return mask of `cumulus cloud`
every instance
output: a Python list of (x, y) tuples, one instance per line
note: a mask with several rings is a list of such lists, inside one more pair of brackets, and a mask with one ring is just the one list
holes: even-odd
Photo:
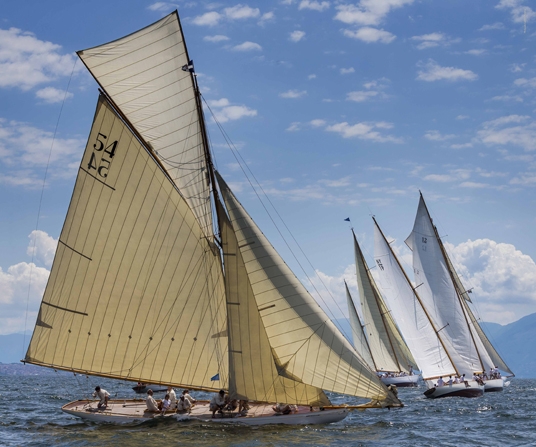
[(27, 250), (27, 254), (45, 265), (49, 268), (52, 264), (57, 246), (58, 240), (50, 236), (46, 232), (39, 230), (35, 230), (29, 235), (30, 241)]
[(225, 8), (224, 11), (226, 17), (231, 20), (240, 20), (252, 18), (256, 18), (260, 16), (260, 10), (257, 8), (252, 8), (246, 5), (239, 4), (232, 7)]
[(498, 30), (502, 30), (506, 28), (505, 27), (501, 22), (495, 22), (494, 24), (490, 24), (482, 26), (479, 30), (480, 31)]
[(252, 117), (257, 115), (257, 110), (251, 109), (244, 105), (234, 105), (226, 98), (221, 98), (223, 99), (209, 101), (209, 104), (212, 109), (216, 119), (221, 123), (232, 121), (240, 119), (244, 117)]
[(456, 137), (456, 135), (452, 134), (450, 134), (442, 135), (439, 131), (435, 130), (429, 130), (431, 131), (427, 131), (424, 135), (424, 139), (425, 138), (431, 141), (445, 141)]
[(228, 37), (224, 35), (215, 35), (213, 36), (206, 36), (202, 39), (205, 41), (216, 43), (230, 40), (229, 37)]
[(458, 38), (457, 39), (451, 38), (445, 34), (440, 32), (436, 32), (418, 36), (414, 36), (410, 39), (414, 41), (421, 42), (417, 45), (417, 49), (422, 50), (436, 47), (441, 46), (446, 47), (452, 44), (462, 41)]
[(355, 73), (355, 69), (352, 67), (348, 68), (341, 68), (340, 70), (340, 74), (344, 75), (347, 74)]
[[(11, 28), (7, 30), (0, 29), (0, 87), (17, 87), (25, 91), (38, 85), (51, 82), (62, 76), (70, 76), (75, 64), (75, 58), (70, 54), (61, 55), (61, 46), (37, 39), (34, 35), (16, 28)], [(81, 64), (78, 64), (77, 70), (81, 69)]]
[(163, 2), (156, 2), (148, 6), (148, 9), (152, 11), (163, 12), (167, 12), (171, 10), (177, 9), (177, 5), (173, 3)]
[(530, 256), (524, 254), (513, 245), (505, 243), (499, 243), (489, 239), (478, 239), (473, 241), (469, 240), (456, 246), (446, 243), (447, 250), (466, 288), (474, 288), (473, 298), (483, 321), (492, 321), (505, 324), (515, 321), (524, 316), (533, 312), (536, 304), (536, 265)]
[(389, 81), (387, 78), (379, 78), (381, 79), (368, 82), (363, 84), (364, 90), (353, 91), (348, 93), (346, 99), (350, 101), (359, 102), (364, 102), (376, 98), (384, 99), (388, 97), (384, 90), (388, 87)]
[(56, 103), (64, 101), (64, 99), (68, 99), (74, 96), (72, 93), (63, 91), (52, 87), (47, 87), (36, 91), (36, 96), (41, 99), (48, 103)]
[(387, 44), (392, 42), (397, 37), (390, 32), (370, 27), (364, 27), (357, 30), (344, 30), (343, 34), (347, 37), (360, 40), (367, 43), (373, 43), (378, 42)]
[(443, 67), (433, 60), (431, 59), (425, 63), (419, 62), (418, 67), (422, 68), (418, 72), (417, 80), (429, 82), (444, 80), (452, 82), (463, 80), (474, 81), (478, 79), (478, 75), (471, 71), (453, 67)]
[(505, 10), (510, 10), (511, 18), (514, 23), (523, 23), (526, 21), (528, 22), (536, 18), (536, 12), (531, 9), (530, 7), (525, 5), (523, 0), (501, 0), (494, 8)]
[(447, 174), (431, 174), (424, 176), (423, 180), (442, 183), (455, 182), (459, 182), (463, 180), (468, 180), (471, 175), (471, 170), (467, 169), (453, 169), (449, 170)]
[(223, 19), (223, 15), (215, 11), (211, 11), (206, 13), (205, 13), (192, 19), (192, 23), (199, 26), (216, 26)]

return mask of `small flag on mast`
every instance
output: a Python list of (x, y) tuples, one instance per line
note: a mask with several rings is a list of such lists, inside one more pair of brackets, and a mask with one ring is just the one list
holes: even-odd
[(220, 380), (219, 375), (219, 373), (218, 373), (212, 377), (211, 378), (210, 380), (213, 381), (218, 381)]
[(343, 220), (346, 221), (350, 222), (350, 218), (346, 218), (346, 219)]
[(185, 71), (194, 72), (194, 69), (193, 60), (189, 60), (188, 64), (182, 66), (182, 70)]

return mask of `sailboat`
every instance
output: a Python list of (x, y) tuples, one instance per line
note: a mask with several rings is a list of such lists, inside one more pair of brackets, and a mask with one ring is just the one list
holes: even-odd
[(470, 300), (469, 296), (453, 266), (430, 215), (421, 192), (416, 218), (412, 233), (406, 242), (413, 252), (413, 263), (416, 282), (423, 285), (420, 289), (420, 295), (429, 307), (432, 317), (439, 324), (455, 346), (460, 354), (471, 367), (473, 372), (481, 376), (485, 384), (485, 391), (501, 391), (503, 387), (503, 379), (498, 375), (499, 364), (501, 371), (514, 375), (499, 355), (484, 333), (468, 304)]
[[(248, 401), (249, 412), (239, 414), (228, 409), (212, 415), (207, 401), (198, 401), (188, 417), (217, 422), (236, 422), (250, 425), (331, 423), (341, 420), (354, 408), (379, 408), (403, 405), (382, 383), (301, 284), (245, 210), (213, 164), (193, 62), (188, 55), (177, 10), (157, 22), (120, 39), (77, 53), (101, 87), (93, 122), (28, 351), (24, 362), (81, 374), (211, 392), (225, 391), (231, 401)], [(162, 415), (146, 411), (143, 400), (110, 400), (105, 408), (99, 409), (95, 400), (87, 399), (64, 404), (62, 411), (86, 420), (113, 422), (140, 422), (157, 417), (177, 417), (174, 413)], [(325, 391), (369, 400), (361, 405), (332, 405)], [(275, 402), (296, 405), (292, 413), (279, 415), (271, 408)]]
[(416, 363), (391, 315), (371, 274), (355, 234), (352, 229), (359, 296), (363, 315), (363, 325), (349, 290), (345, 281), (350, 323), (355, 347), (367, 361), (371, 367), (377, 371), (382, 382), (388, 385), (395, 385), (399, 387), (416, 387), (420, 375), (412, 373)]
[[(422, 372), (422, 377), (428, 389), (424, 392), (426, 397), (431, 398), (450, 397), (454, 396), (465, 397), (478, 397), (483, 395), (485, 387), (472, 379), (472, 368), (458, 352), (458, 348), (447, 334), (444, 326), (439, 326), (433, 318), (428, 305), (421, 297), (421, 283), (413, 287), (401, 264), (374, 217), (374, 223), (375, 259), (378, 270), (378, 275), (382, 292), (397, 324), (417, 364)], [(461, 383), (449, 383), (449, 379), (455, 377), (462, 378)], [(447, 383), (443, 387), (442, 382)]]

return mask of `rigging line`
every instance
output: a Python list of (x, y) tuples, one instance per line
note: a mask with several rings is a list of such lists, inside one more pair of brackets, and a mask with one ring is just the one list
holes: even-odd
[[(64, 93), (64, 97), (62, 102), (55, 127), (45, 170), (38, 208), (35, 231), (37, 233), (39, 226), (40, 216), (48, 172), (53, 149), (62, 113), (67, 97), (70, 85), (78, 59), (79, 58), (75, 58), (75, 62)], [(22, 351), (24, 356), (24, 349), (25, 345), (29, 305), (31, 287), (33, 270), (37, 241), (37, 235), (35, 232), (33, 240), (32, 254), (30, 266), (30, 271), (28, 283), (28, 287), (26, 305)]]
[[(260, 202), (287, 247), (319, 297), (322, 302), (326, 307), (325, 311), (331, 316), (331, 320), (338, 329), (344, 334), (341, 324), (336, 321), (335, 316), (327, 302), (324, 299), (314, 284), (311, 278), (302, 265), (287, 240), (284, 236), (265, 205), (253, 183), (244, 168), (245, 165), (264, 196), (275, 212), (296, 245), (312, 269), (316, 272), (316, 270), (292, 233), (268, 196), (245, 161), (236, 149), (236, 148), (219, 122), (216, 118), (212, 110), (203, 97), (203, 100), (211, 113), (215, 122), (222, 133), (241, 169)], [(345, 314), (320, 276), (315, 274), (322, 284), (342, 315)]]

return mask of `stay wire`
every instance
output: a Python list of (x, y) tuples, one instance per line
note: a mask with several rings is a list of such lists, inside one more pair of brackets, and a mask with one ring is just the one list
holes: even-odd
[(38, 208), (36, 223), (34, 233), (31, 259), (26, 304), (24, 328), (23, 336), (22, 353), (23, 357), (25, 357), (26, 334), (28, 318), (30, 294), (31, 292), (32, 279), (37, 241), (37, 232), (39, 228), (40, 217), (46, 183), (52, 154), (56, 137), (64, 106), (68, 95), (69, 89), (74, 73), (74, 71), (78, 60), (76, 57), (75, 60), (72, 71), (67, 84), (55, 127), (46, 165), (44, 175)]
[[(316, 272), (316, 270), (292, 233), (268, 196), (245, 161), (239, 153), (229, 137), (223, 128), (205, 99), (202, 95), (203, 100), (211, 114), (215, 122), (230, 148), (242, 171), (274, 226), (304, 274), (322, 302), (326, 307), (325, 311), (329, 313), (331, 320), (337, 327), (340, 331), (344, 333), (343, 329), (336, 320), (334, 315), (329, 306), (313, 282), (310, 276), (306, 271), (285, 237), (282, 233), (260, 196), (255, 186), (250, 178), (251, 176), (264, 196), (277, 215), (292, 239), (312, 269)], [(316, 276), (324, 287), (342, 315), (345, 314), (318, 273)], [(245, 165), (250, 174), (249, 176), (244, 168)]]

